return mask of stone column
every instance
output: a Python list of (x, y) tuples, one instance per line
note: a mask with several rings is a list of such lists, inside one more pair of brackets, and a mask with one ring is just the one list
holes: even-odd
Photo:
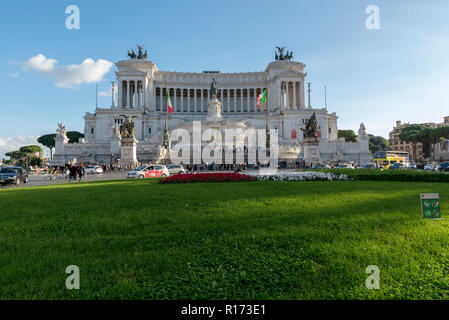
[(173, 94), (174, 103), (173, 101), (174, 106), (174, 110), (178, 111), (176, 110), (178, 110), (177, 107), (178, 103), (177, 98), (177, 89), (175, 86), (174, 91), (174, 96)]
[(112, 106), (110, 107), (115, 108), (115, 81), (112, 81)]
[(204, 98), (203, 96), (204, 92), (203, 94), (203, 89), (200, 89), (200, 101), (201, 99), (200, 108), (200, 112), (203, 112)]
[(247, 88), (247, 111), (249, 114), (250, 110), (250, 88)]
[(302, 80), (300, 83), (300, 107), (303, 108), (305, 107), (305, 102), (304, 87), (304, 83)]
[(243, 113), (243, 91), (240, 87), (240, 97), (241, 95), (240, 104), (240, 112)]
[(289, 109), (291, 107), (289, 94), (290, 94), (289, 90), (289, 86), (290, 82), (286, 82), (286, 105)]
[(187, 89), (187, 107), (189, 114), (191, 110), (190, 105), (190, 95), (191, 89)]
[(184, 99), (183, 100), (184, 96), (183, 98), (184, 89), (182, 87), (180, 90), (180, 96), (181, 104), (180, 102), (181, 112), (184, 112), (184, 107), (183, 109), (184, 105), (183, 101)]
[(234, 87), (233, 91), (234, 95), (234, 100), (233, 98), (234, 102), (234, 113), (238, 112), (237, 111), (237, 91)]
[(293, 82), (293, 109), (297, 109), (297, 95), (296, 97), (297, 89), (297, 82)]
[(135, 83), (136, 99), (136, 103), (135, 108), (139, 108), (140, 106), (140, 93), (139, 82), (137, 79)]
[(159, 111), (165, 110), (163, 108), (163, 88), (161, 87), (159, 88), (160, 96), (160, 106)]
[(130, 108), (130, 81), (128, 80), (126, 81), (127, 85), (127, 101), (126, 108)]
[[(146, 91), (147, 85), (147, 80), (145, 77), (145, 79), (142, 83), (142, 97), (143, 109), (145, 109), (147, 107), (146, 102), (146, 95), (147, 89)], [(148, 109), (150, 109), (150, 106), (148, 106)]]
[[(226, 102), (226, 112), (230, 113), (229, 112), (229, 91), (230, 90), (226, 89), (227, 94), (226, 97), (227, 101)], [(225, 89), (223, 89), (223, 98), (224, 100), (224, 95)]]
[(311, 85), (309, 81), (308, 86), (308, 108), (312, 108), (311, 103)]
[(117, 105), (118, 103), (117, 107), (121, 108), (123, 107), (122, 98), (123, 90), (122, 85), (122, 81), (119, 81), (118, 84), (118, 88), (117, 101)]
[(198, 109), (197, 106), (197, 89), (194, 89), (194, 112), (196, 113)]
[(137, 79), (135, 82), (136, 101), (136, 103), (135, 108), (139, 108), (140, 106), (140, 95), (139, 82)]

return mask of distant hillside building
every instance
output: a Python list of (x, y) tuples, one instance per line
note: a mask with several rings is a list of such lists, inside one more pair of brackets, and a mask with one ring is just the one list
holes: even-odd
[[(413, 143), (408, 143), (404, 141), (399, 138), (401, 131), (405, 126), (410, 125), (410, 123), (402, 123), (400, 120), (396, 121), (396, 125), (393, 129), (389, 134), (389, 139), (390, 145), (388, 151), (405, 151), (409, 152), (410, 160), (413, 161), (423, 161), (424, 159), (423, 155), (422, 144), (418, 143), (416, 146), (416, 153), (414, 151), (415, 147)], [(433, 159), (435, 160), (444, 161), (449, 160), (449, 140), (445, 139), (442, 143), (435, 144), (433, 152)], [(449, 125), (449, 116), (445, 116), (443, 123), (436, 123), (432, 122), (428, 123), (421, 123), (421, 125), (433, 128)], [(416, 160), (414, 157), (415, 153), (416, 155)]]

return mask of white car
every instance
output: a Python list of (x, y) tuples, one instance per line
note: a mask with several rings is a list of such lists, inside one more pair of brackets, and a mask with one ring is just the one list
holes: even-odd
[(424, 170), (431, 171), (435, 171), (436, 169), (436, 167), (432, 164), (427, 164), (424, 166)]
[(172, 165), (168, 165), (167, 168), (169, 171), (170, 175), (183, 174), (187, 173), (186, 172), (182, 165), (180, 165), (170, 164)]
[(151, 165), (147, 166), (141, 166), (141, 167), (129, 172), (128, 173), (126, 177), (129, 178), (137, 178), (141, 179), (146, 178), (163, 178), (167, 177), (171, 174), (170, 173), (166, 166), (162, 165)]
[(355, 168), (353, 164), (347, 163), (345, 164), (340, 164), (334, 168), (341, 169), (353, 169)]
[(85, 169), (86, 174), (99, 174), (103, 173), (103, 171), (102, 167), (98, 166), (87, 166)]

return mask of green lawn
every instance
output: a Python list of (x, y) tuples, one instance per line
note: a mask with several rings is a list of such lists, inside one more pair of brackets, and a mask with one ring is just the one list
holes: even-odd
[[(449, 299), (449, 220), (429, 221), (421, 218), (419, 192), (440, 192), (443, 216), (449, 212), (446, 205), (449, 201), (449, 183), (359, 181), (339, 182), (272, 182), (158, 185), (156, 180), (125, 180), (0, 190), (0, 298), (84, 299), (377, 299)], [(81, 273), (81, 290), (66, 290), (67, 265), (78, 265)], [(380, 290), (366, 290), (367, 265), (377, 265), (380, 269)]]

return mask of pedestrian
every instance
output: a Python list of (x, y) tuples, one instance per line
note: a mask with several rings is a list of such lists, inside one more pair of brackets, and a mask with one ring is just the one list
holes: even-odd
[(77, 172), (79, 178), (79, 182), (81, 182), (85, 177), (85, 169), (81, 163), (80, 162)]
[(74, 163), (71, 163), (68, 172), (69, 170), (69, 182), (74, 181), (76, 181), (77, 173), (78, 172), (77, 168), (72, 164)]

